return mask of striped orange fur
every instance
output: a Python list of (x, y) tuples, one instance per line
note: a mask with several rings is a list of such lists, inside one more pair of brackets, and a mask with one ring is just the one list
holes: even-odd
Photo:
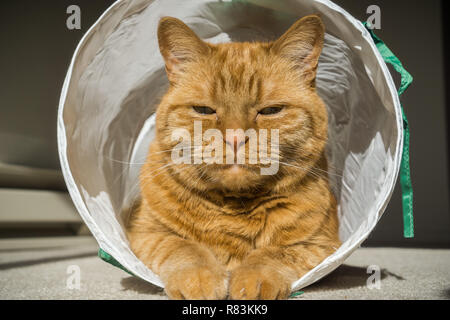
[[(139, 208), (132, 213), (127, 225), (127, 234), (133, 253), (164, 280), (166, 293), (173, 299), (285, 299), (290, 292), (291, 284), (336, 250), (339, 245), (336, 202), (329, 186), (324, 150), (327, 140), (327, 113), (324, 103), (316, 93), (315, 80), (318, 61), (323, 45), (324, 27), (319, 16), (312, 15), (300, 19), (278, 40), (270, 42), (209, 44), (201, 40), (180, 20), (168, 17), (161, 19), (158, 31), (160, 49), (165, 62), (170, 86), (157, 109), (156, 136), (150, 147), (149, 155), (140, 175), (141, 201)], [(279, 129), (279, 171), (273, 175), (261, 175), (258, 169), (263, 165), (177, 164), (172, 162), (171, 151), (177, 143), (171, 139), (173, 129), (184, 128), (193, 134), (193, 123), (202, 120), (203, 130), (214, 128), (224, 133), (229, 128)], [(192, 106), (206, 106), (215, 111), (210, 114), (199, 114)], [(281, 111), (266, 115), (260, 110), (277, 105)], [(250, 151), (250, 146), (244, 142), (245, 150)]]

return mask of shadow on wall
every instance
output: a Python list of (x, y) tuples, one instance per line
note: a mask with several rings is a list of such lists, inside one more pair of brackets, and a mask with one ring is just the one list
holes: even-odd
[(79, 259), (84, 258), (93, 257), (97, 256), (97, 252), (88, 251), (90, 252), (87, 252), (58, 257), (48, 257), (37, 259), (24, 260), (5, 263), (0, 264), (0, 271), (4, 271), (6, 270), (27, 267), (43, 264), (56, 262), (69, 260), (74, 259)]
[(124, 289), (122, 290), (126, 291), (130, 290), (137, 293), (142, 294), (146, 294), (166, 296), (164, 289), (159, 287), (144, 280), (136, 277), (126, 277), (128, 278), (123, 278), (121, 281), (121, 285), (122, 285)]
[(443, 294), (446, 299), (450, 299), (450, 288), (445, 290), (444, 289), (444, 294)]
[[(322, 279), (306, 288), (308, 292), (325, 291), (342, 290), (360, 287), (365, 287), (367, 284), (367, 280), (370, 275), (367, 271), (368, 266), (364, 267), (354, 266), (343, 264), (328, 276)], [(388, 277), (393, 277), (399, 280), (405, 280), (402, 276), (395, 274), (391, 272), (386, 269), (380, 269), (380, 281)]]

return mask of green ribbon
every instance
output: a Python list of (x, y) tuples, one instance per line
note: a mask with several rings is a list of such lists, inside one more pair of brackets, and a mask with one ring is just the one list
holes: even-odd
[[(403, 220), (404, 226), (404, 238), (414, 238), (413, 205), (413, 191), (410, 170), (410, 134), (409, 125), (403, 107), (401, 106), (403, 122), (404, 136), (400, 174), (400, 181), (402, 192)], [(401, 96), (411, 84), (413, 80), (413, 78), (409, 72), (405, 69), (400, 61), (387, 46), (374, 32), (370, 27), (369, 23), (365, 22), (364, 25), (369, 32), (378, 50), (386, 63), (388, 63), (401, 75), (401, 84), (398, 90), (398, 95)]]
[(98, 252), (98, 256), (104, 261), (118, 268), (119, 268), (133, 276), (135, 275), (133, 274), (128, 270), (113, 257), (102, 249), (100, 248)]

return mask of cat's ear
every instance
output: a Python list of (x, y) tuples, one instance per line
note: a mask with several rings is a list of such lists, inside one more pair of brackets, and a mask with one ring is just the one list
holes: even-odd
[(170, 82), (175, 82), (177, 75), (183, 71), (183, 64), (187, 62), (194, 61), (208, 53), (209, 49), (208, 45), (204, 42), (185, 24), (181, 20), (171, 17), (165, 17), (160, 20), (158, 28), (158, 39), (160, 51), (165, 61), (167, 74)]
[(311, 82), (311, 85), (314, 86), (318, 62), (323, 46), (325, 32), (325, 28), (321, 18), (317, 15), (311, 15), (302, 18), (295, 23), (277, 40), (273, 44), (271, 49), (274, 53), (290, 60), (296, 68), (302, 73), (302, 77), (307, 81)]

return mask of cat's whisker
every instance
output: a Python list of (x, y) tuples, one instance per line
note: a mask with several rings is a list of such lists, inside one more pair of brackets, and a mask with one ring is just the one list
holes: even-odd
[[(151, 183), (152, 179), (147, 179), (151, 177), (147, 175), (148, 176), (144, 176), (137, 180), (131, 189), (124, 198), (125, 203), (127, 200), (138, 186), (143, 190), (145, 187)], [(158, 168), (158, 169), (151, 171), (154, 172), (160, 171), (170, 166), (176, 165), (172, 163), (170, 163)], [(136, 204), (136, 203), (139, 199), (139, 197), (135, 197), (135, 198), (129, 208), (134, 208)], [(141, 179), (144, 177), (145, 181), (142, 185), (141, 183)], [(161, 171), (158, 175), (164, 172), (165, 171)]]
[[(137, 180), (126, 195), (124, 196), (125, 202), (140, 184), (140, 182), (144, 179), (146, 180), (144, 184), (141, 185), (141, 189), (142, 189), (148, 184), (151, 182), (151, 177), (155, 177), (155, 176), (151, 174), (162, 170), (166, 168), (177, 164), (174, 163), (170, 163), (162, 166), (156, 169), (146, 173), (143, 170), (144, 174), (140, 177), (142, 178)], [(135, 199), (133, 203), (132, 208), (134, 206), (137, 199)]]
[[(144, 162), (130, 162), (114, 159), (109, 157), (105, 155), (102, 155), (106, 158), (111, 161), (122, 164), (133, 165), (143, 165), (149, 162), (146, 161)], [(184, 148), (175, 148), (168, 150), (164, 150), (156, 152), (153, 152), (152, 155), (158, 154), (171, 152), (176, 151), (192, 149), (195, 147), (186, 147)]]
[(313, 173), (314, 173), (318, 176), (320, 176), (319, 173), (322, 173), (335, 176), (342, 178), (342, 176), (336, 173), (332, 173), (332, 172), (315, 167), (314, 166), (309, 168), (302, 167), (298, 165), (294, 165), (286, 162), (280, 161), (276, 161), (279, 163), (283, 165), (299, 169)]
[[(201, 179), (203, 175), (206, 171), (204, 171), (201, 176), (196, 179), (196, 180), (191, 183), (192, 186), (190, 186), (187, 184), (184, 185), (184, 189), (183, 189), (182, 193), (179, 194), (179, 199), (182, 199), (185, 193), (189, 191), (189, 192), (193, 190), (193, 185), (199, 182)], [(203, 164), (203, 166), (209, 165), (207, 164)], [(200, 168), (202, 168), (201, 166)]]

